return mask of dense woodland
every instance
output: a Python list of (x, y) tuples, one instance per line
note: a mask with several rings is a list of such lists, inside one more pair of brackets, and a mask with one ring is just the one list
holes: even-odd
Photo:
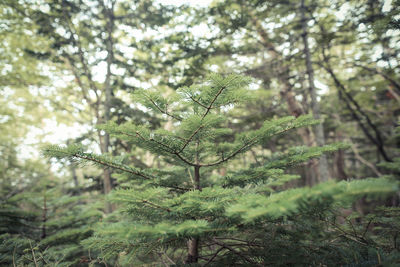
[(400, 266), (400, 67), (400, 0), (238, 0), (190, 1), (112, 0), (0, 0), (0, 266)]

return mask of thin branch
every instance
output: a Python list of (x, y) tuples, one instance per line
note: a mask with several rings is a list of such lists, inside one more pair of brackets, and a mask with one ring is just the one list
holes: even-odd
[[(228, 87), (229, 83), (230, 83), (236, 79), (238, 77), (233, 77), (228, 83), (227, 85), (223, 86), (221, 86), (220, 90), (219, 90), (210, 103), (206, 108), (206, 110), (204, 114), (202, 115), (201, 122), (205, 118), (213, 107), (213, 105), (214, 103), (223, 91), (224, 90)], [(196, 134), (204, 127), (204, 125), (200, 125), (192, 134), (187, 140), (183, 146), (178, 152), (179, 153), (181, 153), (193, 139)]]
[(36, 267), (38, 267), (38, 263), (37, 263), (34, 251), (33, 247), (32, 249), (31, 241), (30, 239), (29, 242), (31, 250), (34, 263)]
[[(330, 65), (329, 57), (326, 53), (325, 45), (322, 45), (322, 59), (325, 64), (317, 63), (328, 72), (334, 81), (340, 92), (344, 93), (345, 97), (343, 98), (346, 105), (353, 117), (357, 122), (363, 131), (366, 136), (377, 146), (379, 153), (384, 157), (385, 161), (392, 162), (392, 160), (386, 153), (384, 146), (384, 142), (378, 129), (376, 125), (372, 123), (368, 115), (362, 110), (360, 106), (351, 95), (347, 92), (345, 87), (338, 79)], [(367, 125), (369, 125), (375, 133), (375, 138), (369, 133), (367, 129), (351, 106), (349, 102), (353, 103), (357, 111), (366, 119)], [(327, 33), (323, 25), (314, 17), (313, 17), (311, 13), (311, 17), (316, 23), (320, 29), (322, 35), (326, 36)], [(327, 48), (331, 47), (331, 43), (327, 43)]]
[(70, 55), (66, 54), (64, 55), (69, 66), (78, 84), (82, 91), (82, 94), (84, 98), (88, 103), (91, 108), (93, 104), (88, 95), (88, 93), (79, 75), (74, 66), (74, 61)]
[(172, 211), (168, 208), (163, 207), (157, 204), (151, 202), (147, 200), (140, 200), (140, 202), (144, 203), (156, 208), (169, 212), (170, 212)]
[(183, 146), (178, 152), (179, 153), (181, 153), (192, 140), (197, 133), (204, 127), (204, 125), (200, 125), (192, 134), (186, 141)]
[(162, 251), (162, 253), (172, 265), (176, 265), (176, 263), (167, 255), (165, 251)]
[(218, 245), (229, 250), (238, 256), (242, 258), (248, 262), (254, 265), (255, 266), (262, 266), (262, 265), (252, 260), (246, 256), (237, 251), (231, 247), (227, 245), (226, 244), (219, 241), (214, 238), (213, 237), (213, 241)]
[(365, 159), (359, 154), (358, 150), (354, 144), (351, 140), (352, 139), (348, 139), (348, 141), (354, 154), (356, 158), (357, 159), (362, 163), (370, 168), (378, 177), (382, 176), (382, 172), (381, 174), (376, 167), (370, 162)]
[[(219, 96), (223, 91), (223, 90), (227, 88), (227, 86), (222, 86), (213, 99), (210, 104), (207, 108), (205, 113), (203, 114), (202, 119), (203, 120), (208, 114), (210, 110), (211, 110), (214, 103)], [(234, 77), (230, 82), (234, 80), (236, 78)]]
[[(329, 64), (328, 60), (324, 52), (324, 60), (327, 65), (319, 64), (321, 66), (328, 72), (334, 81), (334, 82), (338, 88), (346, 97), (343, 99), (347, 107), (351, 113), (353, 117), (357, 122), (367, 137), (377, 146), (378, 150), (385, 160), (385, 161), (392, 162), (392, 160), (386, 153), (384, 147), (384, 143), (380, 133), (376, 125), (372, 123), (372, 122), (368, 115), (363, 111), (361, 107), (351, 95), (347, 92), (345, 87), (339, 80), (336, 75), (333, 71)], [(356, 111), (362, 115), (365, 119), (367, 123), (372, 129), (375, 133), (375, 138), (371, 135), (365, 126), (362, 122), (360, 117), (357, 114)], [(351, 106), (350, 102), (355, 106), (356, 112)]]
[(399, 83), (395, 80), (388, 76), (388, 75), (381, 71), (376, 68), (371, 68), (366, 66), (360, 65), (362, 64), (353, 63), (353, 66), (359, 67), (363, 69), (367, 70), (373, 73), (377, 74), (381, 76), (392, 84), (397, 90), (397, 94), (399, 94), (400, 92), (400, 83)]
[[(84, 73), (88, 80), (90, 85), (94, 92), (96, 96), (96, 102), (98, 106), (100, 103), (100, 98), (98, 94), (98, 89), (92, 78), (92, 75), (89, 69), (85, 59), (84, 57), (84, 53), (80, 40), (79, 41), (79, 35), (77, 34), (72, 22), (71, 22), (70, 18), (67, 14), (63, 14), (66, 16), (64, 16), (65, 18), (68, 23), (68, 29), (71, 35), (71, 39), (73, 44), (78, 48), (78, 52), (80, 61), (83, 67)], [(78, 38), (76, 39), (74, 38), (75, 34)]]
[[(152, 180), (153, 178), (142, 173), (143, 172), (137, 171), (132, 170), (134, 169), (129, 169), (124, 167), (120, 165), (114, 164), (97, 159), (87, 154), (80, 154), (76, 153), (71, 156), (78, 158), (94, 162), (101, 165), (115, 169), (132, 174), (143, 178), (147, 180)], [(186, 191), (190, 191), (190, 189), (171, 185), (164, 185), (160, 184), (159, 186), (162, 187), (179, 190)]]
[(194, 102), (202, 107), (207, 109), (208, 107), (197, 100), (193, 97), (194, 96), (189, 95), (189, 98)]
[(152, 177), (147, 176), (140, 172), (129, 169), (117, 164), (113, 163), (106, 162), (95, 158), (94, 157), (89, 155), (90, 154), (83, 154), (75, 153), (71, 156), (78, 158), (91, 161), (101, 165), (115, 169), (117, 169), (121, 171), (130, 173), (131, 174), (139, 176), (147, 180), (152, 179)]
[(219, 253), (225, 249), (228, 249), (224, 247), (220, 247), (214, 254), (203, 266), (207, 266), (209, 264), (216, 258)]
[[(247, 143), (234, 152), (229, 156), (218, 161), (213, 163), (203, 164), (199, 166), (205, 167), (209, 167), (218, 165), (228, 161), (229, 160), (234, 157), (241, 152), (249, 147), (250, 147), (256, 144), (256, 142), (259, 137), (258, 135), (253, 138)], [(275, 134), (275, 135), (283, 133), (289, 130), (294, 129), (292, 128), (287, 128)]]
[(120, 134), (135, 138), (138, 137), (144, 141), (151, 142), (155, 143), (165, 148), (162, 150), (168, 153), (176, 155), (177, 157), (187, 164), (191, 166), (195, 166), (197, 165), (193, 163), (188, 160), (181, 155), (180, 152), (176, 151), (172, 148), (165, 144), (156, 140), (153, 138), (147, 139), (142, 136), (137, 130), (135, 133), (136, 135), (131, 134), (121, 131), (116, 132), (119, 134)]
[(367, 233), (369, 229), (370, 224), (372, 223), (375, 218), (376, 217), (372, 217), (372, 219), (371, 217), (367, 224), (365, 230), (362, 235), (362, 238), (365, 238), (365, 236)]
[(165, 109), (166, 110), (161, 109), (151, 98), (145, 95), (145, 96), (157, 109), (158, 110), (162, 113), (175, 119), (179, 121), (183, 121), (181, 120), (183, 119), (170, 113)]
[[(162, 146), (165, 147), (164, 151), (175, 155), (180, 159), (187, 164), (191, 166), (198, 166), (185, 158), (180, 154), (180, 151), (176, 151), (172, 148), (167, 145), (152, 138), (148, 140), (143, 137), (139, 132), (136, 132), (136, 135), (140, 137), (142, 140), (146, 141), (150, 141)], [(121, 132), (121, 133), (129, 136), (133, 137), (135, 136), (125, 133)]]

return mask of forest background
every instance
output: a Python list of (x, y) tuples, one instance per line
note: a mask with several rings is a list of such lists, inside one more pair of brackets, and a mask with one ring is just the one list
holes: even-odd
[[(290, 257), (292, 263), (337, 265), (399, 263), (399, 194), (398, 189), (400, 136), (398, 132), (400, 108), (399, 56), (400, 52), (400, 1), (360, 0), (356, 1), (226, 0), (184, 2), (136, 0), (0, 0), (0, 7), (0, 240), (0, 265), (13, 266), (147, 266), (193, 264), (223, 266), (231, 264), (255, 266), (291, 264), (281, 259), (289, 252), (300, 248), (294, 243), (311, 243), (320, 239), (319, 250), (333, 240), (344, 238), (336, 248), (352, 247), (354, 255), (328, 253), (320, 258), (299, 253)], [(319, 237), (299, 235), (301, 228), (292, 229), (290, 216), (301, 214), (304, 225), (312, 219), (300, 208), (282, 200), (276, 207), (291, 210), (275, 216), (289, 237), (287, 250), (273, 250), (277, 257), (263, 255), (267, 246), (283, 247), (284, 239), (266, 244), (259, 237), (277, 231), (261, 227), (255, 218), (248, 227), (236, 222), (238, 214), (227, 215), (228, 225), (248, 234), (245, 241), (215, 239), (203, 256), (201, 246), (191, 254), (198, 241), (212, 237), (188, 229), (175, 240), (169, 239), (137, 250), (103, 237), (113, 229), (96, 232), (100, 226), (122, 221), (125, 212), (138, 213), (118, 192), (123, 189), (139, 186), (120, 173), (122, 164), (134, 165), (136, 176), (144, 173), (135, 170), (163, 170), (171, 176), (181, 175), (181, 169), (167, 169), (176, 163), (154, 148), (112, 135), (116, 130), (109, 125), (129, 123), (172, 132), (182, 126), (166, 100), (190, 85), (221, 82), (223, 88), (231, 86), (223, 77), (240, 74), (237, 87), (248, 88), (244, 103), (236, 96), (221, 106), (220, 112), (232, 133), (223, 135), (217, 142), (232, 142), (234, 134), (264, 129), (266, 121), (293, 115), (294, 125), (308, 114), (320, 122), (298, 122), (286, 135), (272, 136), (235, 155), (231, 162), (200, 174), (212, 179), (201, 186), (212, 186), (211, 181), (228, 180), (221, 188), (232, 186), (253, 188), (236, 176), (239, 170), (257, 168), (279, 158), (288, 160), (274, 167), (285, 172), (264, 170), (261, 175), (282, 179), (268, 190), (276, 192), (291, 192), (295, 188), (307, 188), (327, 184), (374, 179), (375, 184), (361, 184), (357, 198), (346, 204), (332, 209), (330, 225), (318, 226), (309, 231)], [(150, 197), (164, 192), (149, 192), (145, 187), (140, 209), (155, 207)], [(305, 205), (310, 198), (323, 208), (330, 195), (319, 196), (317, 191), (310, 191)], [(208, 107), (197, 98), (196, 92), (184, 89), (200, 110)], [(85, 154), (87, 161), (105, 160), (96, 166), (77, 159)], [(178, 190), (186, 183), (173, 181), (167, 185)], [(222, 190), (217, 202), (231, 204)], [(196, 178), (196, 168), (185, 175)], [(254, 173), (242, 172), (241, 176), (256, 177)], [(144, 234), (140, 242), (154, 240)], [(243, 202), (243, 207), (254, 208), (251, 203)], [(188, 228), (201, 227), (195, 223)], [(261, 229), (266, 232), (255, 235)]]

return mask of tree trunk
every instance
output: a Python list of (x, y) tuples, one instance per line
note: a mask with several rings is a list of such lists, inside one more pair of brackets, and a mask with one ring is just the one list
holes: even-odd
[[(314, 119), (321, 120), (320, 112), (320, 108), (319, 103), (317, 99), (317, 95), (314, 82), (314, 72), (311, 60), (311, 57), (308, 40), (307, 24), (308, 20), (306, 19), (305, 12), (305, 6), (304, 4), (305, 0), (301, 0), (301, 21), (303, 32), (302, 36), (303, 40), (306, 65), (307, 72), (309, 84), (309, 89), (311, 104), (311, 108), (313, 115)], [(326, 155), (323, 154), (320, 158), (318, 166), (318, 172), (319, 170), (318, 178), (319, 182), (327, 181), (330, 177), (329, 173), (327, 160)], [(325, 141), (323, 127), (322, 122), (313, 127), (317, 146), (325, 146)]]
[(194, 263), (198, 262), (198, 258), (199, 254), (198, 255), (199, 239), (197, 238), (193, 238), (188, 241), (188, 253), (187, 257), (185, 261), (186, 264), (190, 263)]
[[(107, 123), (110, 119), (111, 99), (112, 95), (111, 80), (111, 67), (113, 60), (113, 45), (112, 34), (114, 26), (114, 22), (113, 9), (114, 5), (113, 2), (110, 8), (104, 6), (104, 13), (107, 19), (106, 29), (108, 34), (106, 42), (107, 58), (107, 69), (106, 76), (104, 84), (105, 100), (104, 105), (104, 115), (105, 123)], [(105, 169), (103, 174), (104, 176), (104, 194), (106, 195), (112, 190), (111, 173), (110, 169)], [(108, 133), (105, 133), (104, 138), (104, 153), (108, 154), (110, 143), (110, 137)], [(114, 207), (110, 203), (106, 203), (106, 212), (109, 213), (113, 211)]]
[(43, 198), (43, 205), (42, 222), (42, 230), (41, 239), (47, 238), (46, 237), (46, 230), (47, 214), (47, 202), (46, 193), (45, 191)]
[[(339, 180), (347, 180), (347, 175), (345, 171), (345, 158), (344, 151), (342, 148), (335, 153), (334, 162), (335, 160), (336, 176)], [(335, 140), (336, 138), (336, 142), (341, 142), (343, 141), (342, 132), (339, 130), (337, 130)]]
[[(199, 242), (200, 242), (199, 238), (191, 238), (188, 242), (188, 252), (187, 257), (185, 261), (185, 263), (194, 263), (198, 262), (199, 252)], [(194, 170), (194, 190), (200, 190), (201, 192), (200, 179), (200, 167), (195, 165)]]
[[(111, 177), (111, 173), (110, 169), (106, 168), (103, 171), (103, 191), (105, 195), (106, 195), (111, 192), (112, 188)], [(98, 136), (99, 136), (101, 152), (102, 154), (107, 153), (108, 153), (108, 148), (107, 148), (105, 140), (104, 141), (100, 131), (98, 131)], [(105, 213), (111, 213), (113, 210), (114, 209), (112, 204), (106, 201), (105, 208)]]

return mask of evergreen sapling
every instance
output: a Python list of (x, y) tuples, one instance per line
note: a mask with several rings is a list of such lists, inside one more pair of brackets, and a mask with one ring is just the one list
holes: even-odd
[[(100, 127), (113, 137), (122, 139), (159, 157), (161, 168), (141, 169), (129, 165), (124, 157), (114, 157), (85, 152), (79, 144), (66, 147), (52, 146), (45, 149), (45, 155), (84, 163), (91, 162), (99, 166), (112, 169), (120, 187), (112, 192), (110, 200), (118, 204), (119, 210), (110, 221), (100, 224), (93, 237), (84, 241), (84, 245), (92, 249), (102, 250), (106, 258), (122, 264), (134, 263), (195, 264), (215, 266), (247, 265), (254, 266), (289, 264), (294, 261), (319, 264), (324, 262), (335, 249), (336, 243), (326, 244), (323, 239), (335, 238), (331, 233), (317, 234), (327, 229), (321, 219), (340, 205), (347, 205), (361, 196), (380, 196), (397, 191), (397, 185), (386, 179), (371, 179), (337, 183), (330, 181), (311, 188), (285, 189), (284, 184), (300, 176), (284, 173), (285, 168), (302, 163), (342, 147), (339, 143), (322, 147), (296, 147), (284, 153), (272, 155), (266, 162), (245, 168), (234, 167), (233, 162), (252, 148), (260, 149), (260, 145), (295, 128), (305, 127), (319, 123), (310, 116), (288, 117), (265, 121), (259, 129), (235, 133), (229, 125), (228, 111), (249, 100), (251, 93), (247, 86), (252, 82), (249, 78), (233, 74), (224, 77), (213, 73), (205, 83), (180, 89), (170, 97), (163, 97), (158, 91), (140, 90), (135, 93), (135, 99), (147, 108), (171, 120), (174, 126), (172, 130), (159, 129), (151, 130), (149, 126), (129, 123), (118, 125), (112, 122)], [(317, 244), (329, 252), (305, 251), (295, 241), (297, 237), (309, 241), (313, 238), (322, 242)], [(223, 167), (230, 171), (226, 175), (220, 175), (217, 170)], [(285, 259), (290, 252), (294, 258)], [(313, 233), (307, 237), (304, 233)]]

